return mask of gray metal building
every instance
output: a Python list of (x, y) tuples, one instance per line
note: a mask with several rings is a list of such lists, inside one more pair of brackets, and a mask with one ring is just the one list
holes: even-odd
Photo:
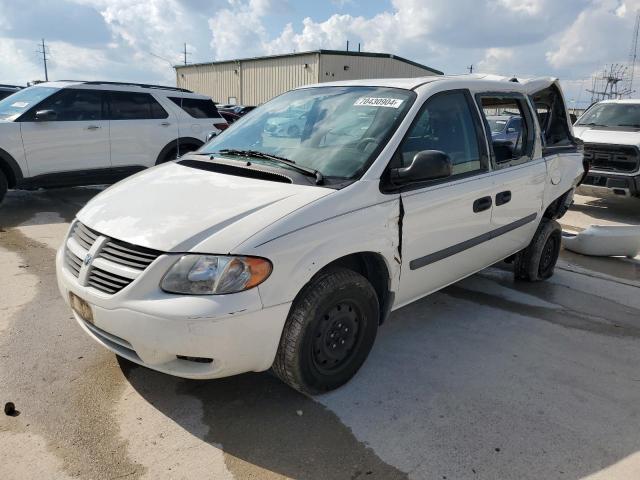
[(443, 73), (435, 69), (391, 54), (327, 50), (305, 52), (205, 63), (176, 66), (177, 86), (210, 96), (217, 103), (228, 104), (258, 105), (290, 89), (309, 84), (333, 81), (372, 78), (394, 78), (442, 75)]

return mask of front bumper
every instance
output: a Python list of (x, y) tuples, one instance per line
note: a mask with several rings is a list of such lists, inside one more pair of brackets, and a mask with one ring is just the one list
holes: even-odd
[[(91, 304), (94, 324), (87, 323), (74, 312), (74, 317), (85, 332), (100, 344), (119, 355), (141, 365), (165, 373), (185, 378), (200, 379), (218, 378), (251, 371), (262, 371), (271, 367), (278, 347), (282, 330), (291, 304), (287, 303), (267, 308), (262, 307), (258, 288), (231, 295), (207, 296), (168, 295), (158, 287), (161, 276), (176, 258), (166, 255), (161, 256), (136, 280), (118, 293), (109, 295), (89, 287), (82, 286), (63, 264), (64, 247), (58, 251), (56, 259), (58, 286), (63, 297), (69, 305), (69, 291)], [(201, 359), (212, 359), (206, 362)]]
[(578, 193), (599, 197), (619, 196), (626, 197), (640, 197), (640, 173), (633, 176), (629, 176), (596, 171), (590, 171), (586, 176), (582, 184), (578, 189)]

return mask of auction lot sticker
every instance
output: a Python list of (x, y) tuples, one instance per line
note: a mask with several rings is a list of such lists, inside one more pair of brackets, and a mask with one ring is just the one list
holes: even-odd
[(353, 106), (370, 106), (392, 108), (399, 108), (403, 101), (404, 100), (399, 99), (379, 97), (362, 97), (357, 99)]

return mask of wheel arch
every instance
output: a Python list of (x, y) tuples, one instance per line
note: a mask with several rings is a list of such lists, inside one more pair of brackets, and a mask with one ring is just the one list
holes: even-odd
[(198, 148), (204, 144), (203, 140), (193, 137), (180, 137), (173, 140), (163, 147), (163, 148), (158, 155), (155, 164), (157, 165), (164, 162), (166, 157), (172, 150), (176, 149), (178, 145), (194, 146)]
[(363, 251), (361, 252), (351, 253), (335, 259), (320, 268), (302, 288), (296, 297), (300, 295), (309, 284), (319, 275), (333, 268), (346, 268), (362, 275), (370, 282), (376, 292), (378, 299), (380, 311), (380, 325), (384, 322), (390, 313), (394, 298), (394, 292), (391, 291), (391, 275), (389, 267), (385, 258), (381, 253), (369, 251)]
[(22, 170), (18, 164), (15, 160), (9, 153), (4, 150), (0, 148), (0, 169), (7, 178), (9, 188), (15, 187), (23, 178)]
[(573, 189), (569, 189), (569, 190), (563, 193), (551, 202), (545, 210), (542, 217), (552, 220), (556, 220), (563, 217), (571, 204), (567, 204), (567, 199), (573, 194)]

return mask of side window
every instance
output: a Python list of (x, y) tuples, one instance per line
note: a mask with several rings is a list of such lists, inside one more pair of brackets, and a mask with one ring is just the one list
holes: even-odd
[(95, 121), (103, 119), (102, 94), (100, 91), (79, 89), (64, 89), (40, 103), (34, 111), (29, 113), (30, 118), (27, 120), (32, 120), (35, 115), (36, 110), (53, 110), (56, 114), (55, 121)]
[(496, 167), (500, 168), (521, 163), (532, 158), (534, 139), (534, 129), (530, 111), (525, 102), (524, 97), (509, 95), (500, 96), (480, 95), (479, 101), (488, 126), (491, 132), (491, 146)]
[(126, 92), (110, 92), (110, 118), (113, 120), (163, 119), (168, 117), (168, 113), (164, 109), (155, 99), (152, 95), (146, 93)]
[(200, 119), (213, 118), (219, 118), (220, 116), (216, 106), (212, 100), (208, 99), (200, 99), (177, 97), (167, 97), (175, 104), (192, 117)]
[(464, 92), (456, 91), (437, 95), (428, 100), (411, 127), (400, 148), (400, 162), (403, 167), (410, 165), (418, 151), (433, 150), (441, 151), (447, 154), (453, 163), (453, 175), (484, 170), (486, 169), (479, 149), (478, 132), (470, 104)]

